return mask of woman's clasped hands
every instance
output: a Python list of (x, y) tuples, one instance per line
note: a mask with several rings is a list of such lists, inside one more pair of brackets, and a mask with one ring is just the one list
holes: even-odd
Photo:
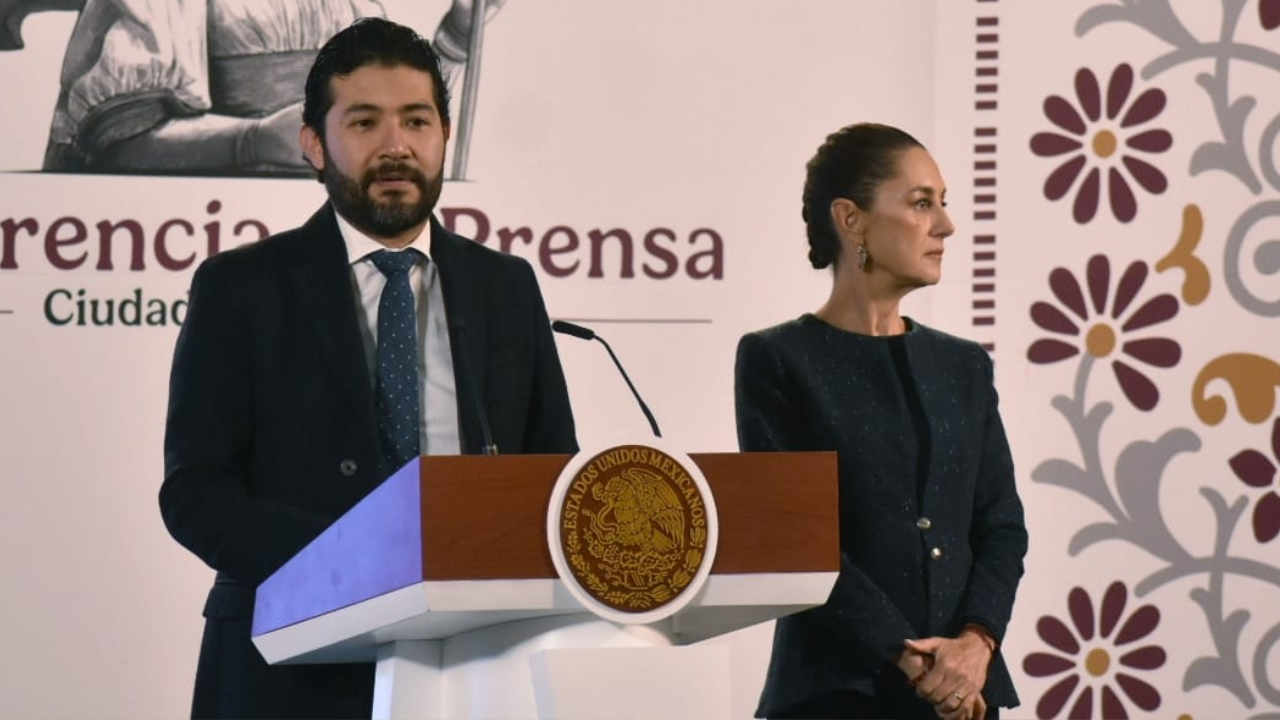
[(987, 669), (993, 654), (990, 643), (977, 631), (967, 629), (956, 638), (934, 637), (905, 641), (906, 648), (897, 663), (918, 695), (933, 705), (938, 717), (944, 720), (981, 720), (986, 716), (987, 707), (981, 693), (986, 681)]

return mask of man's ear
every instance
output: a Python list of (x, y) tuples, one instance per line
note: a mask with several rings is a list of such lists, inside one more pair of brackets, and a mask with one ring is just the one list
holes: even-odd
[(325, 161), (323, 143), (317, 131), (308, 125), (303, 125), (300, 131), (299, 140), (304, 156), (312, 167), (318, 171), (324, 171)]

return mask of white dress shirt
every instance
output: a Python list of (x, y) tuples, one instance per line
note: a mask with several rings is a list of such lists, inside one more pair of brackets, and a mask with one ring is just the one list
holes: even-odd
[[(455, 455), (461, 453), (455, 381), (445, 306), (436, 266), (430, 259), (429, 224), (422, 233), (404, 248), (413, 248), (428, 259), (425, 263), (415, 263), (409, 273), (410, 286), (414, 296), (419, 344), (418, 369), (420, 400), (420, 455)], [(347, 249), (358, 318), (372, 388), (376, 382), (378, 309), (380, 296), (387, 279), (368, 258), (373, 252), (389, 249), (355, 228), (340, 215), (335, 213)]]

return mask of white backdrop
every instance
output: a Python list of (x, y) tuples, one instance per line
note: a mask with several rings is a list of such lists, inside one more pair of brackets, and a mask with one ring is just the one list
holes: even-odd
[[(579, 236), (580, 247), (553, 260), (578, 269), (563, 278), (539, 271), (551, 315), (589, 324), (612, 343), (671, 441), (692, 452), (733, 450), (732, 355), (740, 334), (814, 310), (826, 296), (828, 275), (808, 269), (799, 205), (804, 163), (828, 132), (853, 121), (876, 120), (908, 128), (936, 152), (948, 181), (958, 234), (950, 240), (944, 283), (908, 299), (915, 318), (991, 345), (1033, 539), (1028, 571), (1005, 648), (1025, 705), (1013, 717), (1065, 717), (1088, 686), (1095, 718), (1110, 691), (1130, 717), (1279, 717), (1275, 549), (1255, 535), (1252, 517), (1271, 488), (1244, 485), (1228, 460), (1247, 447), (1272, 460), (1274, 312), (1247, 310), (1225, 278), (1234, 262), (1255, 294), (1275, 300), (1274, 221), (1264, 220), (1234, 256), (1226, 238), (1241, 213), (1280, 194), (1265, 172), (1277, 146), (1260, 141), (1273, 115), (1277, 31), (1267, 30), (1266, 2), (1142, 2), (1149, 24), (1173, 40), (1217, 38), (1224, 8), (1242, 7), (1237, 42), (1258, 48), (1231, 78), (1229, 97), (1256, 96), (1259, 107), (1245, 120), (1253, 188), (1226, 172), (1192, 172), (1192, 155), (1224, 127), (1195, 75), (1215, 70), (1206, 50), (1185, 50), (1192, 62), (1151, 75), (1148, 67), (1170, 44), (1134, 23), (1117, 21), (1081, 31), (1078, 23), (1097, 2), (770, 0), (545, 0), (508, 3), (488, 26), (468, 180), (446, 183), (442, 209), (484, 213), (492, 228), (529, 228), (533, 243), (512, 248), (539, 267), (538, 243)], [(3, 570), (0, 717), (174, 717), (187, 713), (209, 570), (167, 537), (157, 511), (167, 374), (176, 326), (58, 325), (45, 316), (50, 296), (57, 319), (79, 298), (181, 301), (191, 272), (163, 270), (149, 245), (137, 270), (123, 241), (104, 254), (96, 224), (134, 218), (151, 238), (168, 219), (186, 219), (198, 236), (170, 240), (172, 253), (204, 255), (205, 224), (217, 223), (223, 247), (233, 246), (236, 225), (252, 219), (275, 231), (298, 224), (324, 200), (313, 180), (75, 175), (39, 172), (74, 13), (47, 11), (27, 18), (23, 48), (0, 56), (0, 459), (0, 566)], [(1109, 322), (1123, 344), (1129, 331), (1099, 315), (1080, 322), (1080, 338), (1045, 331), (1030, 319), (1034, 302), (1062, 305), (1049, 288), (1050, 271), (1059, 266), (1081, 280), (1092, 255), (1109, 258), (1112, 285), (1133, 261), (1151, 269), (1133, 307), (1164, 292), (1178, 299), (1177, 317), (1133, 334), (1176, 338), (1182, 354), (1172, 369), (1130, 363), (1151, 377), (1162, 397), (1155, 411), (1136, 409), (1109, 369), (1124, 346), (1094, 361), (1086, 400), (1114, 405), (1097, 443), (1102, 490), (1090, 495), (1046, 482), (1045, 461), (1081, 462), (1081, 445), (1051, 398), (1072, 393), (1081, 355), (1056, 363), (1033, 363), (1027, 349), (1044, 336), (1082, 345), (1087, 330)], [(1164, 172), (1169, 189), (1152, 194), (1135, 185), (1137, 217), (1121, 223), (1109, 207), (1105, 181), (1097, 216), (1081, 223), (1070, 209), (1080, 181), (1060, 201), (1045, 197), (1044, 179), (1065, 159), (1037, 156), (1030, 138), (1055, 129), (1042, 108), (1052, 94), (1079, 106), (1073, 81), (1082, 67), (1096, 72), (1104, 95), (1113, 69), (1126, 62), (1138, 71), (1128, 102), (1152, 86), (1167, 94), (1167, 106), (1144, 126), (1169, 130), (1173, 148), (1141, 155)], [(562, 337), (560, 348), (584, 445), (647, 431), (647, 426), (601, 347)], [(1210, 424), (1192, 401), (1195, 382), (1217, 357), (1256, 355), (1240, 383), (1269, 404), (1248, 420), (1222, 380), (1208, 380), (1209, 394), (1226, 392), (1226, 419)], [(1146, 472), (1113, 516), (1097, 499), (1114, 494), (1122, 449), (1181, 427), (1200, 441), (1163, 466), (1150, 451), (1135, 464)], [(750, 717), (762, 681), (771, 629), (762, 625), (716, 641), (733, 644), (735, 716)], [(1193, 203), (1205, 217), (1200, 254), (1210, 281), (1206, 300), (1190, 303), (1178, 267), (1155, 268), (1183, 232), (1183, 210)], [(1105, 591), (1118, 582), (1126, 603), (1120, 618), (1160, 616), (1121, 644), (1111, 630), (1083, 635), (1068, 609), (1071, 596), (1101, 615)], [(625, 229), (636, 242), (634, 276), (625, 278), (617, 247), (605, 249), (599, 278), (590, 276), (589, 232)], [(388, 16), (431, 33), (446, 1), (385, 0)], [(1209, 509), (1205, 487), (1240, 505), (1226, 561), (1205, 560), (1225, 526)], [(680, 268), (667, 279), (644, 274), (664, 263), (643, 252), (643, 237), (655, 229), (669, 229)], [(1115, 517), (1125, 539), (1071, 549), (1080, 528)], [(1163, 560), (1150, 552), (1161, 523), (1194, 561)], [(45, 247), (50, 226), (69, 231), (77, 217), (89, 238), (83, 244)], [(1076, 637), (1076, 651), (1055, 650), (1043, 633), (1056, 622)], [(1085, 133), (1086, 167), (1125, 166), (1097, 153), (1093, 125)], [(1063, 655), (1071, 670), (1034, 674), (1037, 653)], [(717, 277), (691, 277), (684, 266), (698, 253), (697, 269), (720, 268)], [(1178, 579), (1168, 584), (1142, 581), (1175, 565)], [(76, 269), (57, 268), (49, 254), (87, 260)], [(456, 229), (474, 232), (473, 214), (462, 214)], [(1120, 674), (1148, 683), (1157, 698), (1134, 686)], [(1057, 684), (1067, 676), (1078, 678), (1067, 694)], [(1128, 128), (1107, 126), (1123, 142)]]

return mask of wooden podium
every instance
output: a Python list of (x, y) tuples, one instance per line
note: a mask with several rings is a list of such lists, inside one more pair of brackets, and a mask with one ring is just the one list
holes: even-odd
[(547, 511), (554, 484), (572, 455), (423, 456), (399, 470), (258, 587), (253, 622), (254, 643), (269, 664), (377, 661), (373, 717), (623, 717), (728, 715), (727, 655), (695, 642), (825, 603), (840, 566), (835, 452), (693, 454), (689, 456), (705, 476), (719, 514), (719, 542), (709, 575), (697, 594), (674, 615), (648, 625), (616, 625), (587, 612), (558, 577), (547, 544)]

